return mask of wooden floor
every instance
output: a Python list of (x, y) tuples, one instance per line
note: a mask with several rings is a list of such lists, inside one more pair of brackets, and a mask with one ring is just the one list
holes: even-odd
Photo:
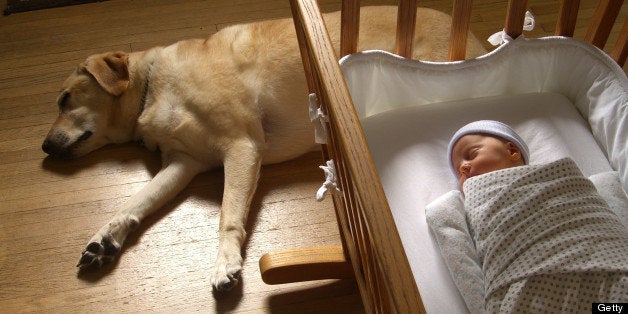
[[(111, 50), (137, 51), (191, 37), (205, 37), (230, 24), (272, 18), (290, 17), (288, 0), (235, 0), (231, 1), (171, 0), (150, 1), (113, 0), (90, 4), (0, 16), (0, 312), (146, 312), (359, 313), (363, 311), (355, 283), (350, 280), (316, 282), (270, 286), (261, 281), (257, 262), (264, 252), (304, 246), (340, 244), (331, 201), (315, 202), (314, 196), (323, 179), (318, 153), (313, 153), (291, 162), (264, 168), (250, 218), (241, 285), (230, 293), (212, 294), (208, 273), (215, 257), (223, 173), (215, 171), (199, 175), (184, 192), (130, 237), (119, 261), (97, 273), (78, 275), (75, 265), (86, 242), (128, 197), (140, 189), (159, 170), (159, 156), (133, 145), (109, 146), (78, 160), (63, 162), (46, 158), (40, 146), (57, 111), (55, 100), (62, 81), (86, 55)], [(476, 0), (471, 29), (482, 39), (502, 28), (505, 4), (503, 0)], [(530, 1), (530, 6), (537, 15), (538, 25), (532, 37), (552, 33), (558, 1)], [(581, 36), (594, 7), (593, 1), (583, 1), (577, 34)], [(451, 12), (447, 1), (419, 1), (420, 5)], [(339, 1), (321, 1), (323, 11), (339, 9)], [(374, 0), (363, 4), (380, 4), (386, 2)]]

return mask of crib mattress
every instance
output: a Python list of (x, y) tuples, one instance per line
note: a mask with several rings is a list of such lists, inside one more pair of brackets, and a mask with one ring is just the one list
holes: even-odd
[[(581, 55), (574, 56), (574, 66), (590, 63), (594, 70), (586, 77), (556, 65), (556, 58), (565, 59), (564, 39), (551, 39), (540, 45), (535, 40), (536, 52), (527, 51), (529, 41), (517, 40), (511, 48), (501, 48), (482, 59), (470, 62), (434, 64), (408, 61), (381, 55), (357, 55), (341, 61), (352, 97), (362, 121), (362, 125), (426, 310), (435, 313), (463, 313), (467, 309), (450, 275), (425, 219), (425, 206), (442, 194), (457, 188), (457, 183), (449, 168), (446, 158), (447, 144), (456, 130), (466, 123), (481, 119), (500, 120), (510, 125), (523, 137), (530, 149), (530, 164), (541, 163), (571, 156), (586, 176), (614, 170), (619, 170), (624, 190), (627, 186), (626, 163), (628, 152), (626, 147), (628, 111), (626, 75), (602, 54), (580, 43), (569, 41), (568, 45), (586, 47), (590, 60), (583, 60)], [(562, 52), (547, 53), (545, 46)], [(419, 82), (413, 87), (413, 78), (420, 76)], [(533, 64), (531, 71), (523, 71), (528, 68), (525, 62)], [(442, 88), (451, 81), (453, 89)], [(558, 72), (546, 73), (549, 67)], [(456, 86), (461, 80), (464, 86)]]

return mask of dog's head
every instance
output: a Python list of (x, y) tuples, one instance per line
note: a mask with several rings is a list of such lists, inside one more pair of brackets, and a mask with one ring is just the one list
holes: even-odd
[(50, 130), (42, 146), (43, 151), (51, 156), (61, 158), (72, 158), (82, 156), (105, 145), (116, 141), (116, 120), (120, 118), (119, 98), (127, 89), (129, 84), (128, 55), (122, 52), (110, 53), (90, 56), (85, 62), (81, 63), (63, 84), (61, 93), (57, 100), (59, 115)]

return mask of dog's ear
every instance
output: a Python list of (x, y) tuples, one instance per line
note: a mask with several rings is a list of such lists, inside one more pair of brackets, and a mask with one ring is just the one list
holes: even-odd
[(118, 96), (124, 92), (127, 88), (129, 83), (128, 60), (128, 55), (123, 52), (119, 51), (105, 54), (92, 56), (87, 59), (85, 63), (86, 70), (93, 75), (99, 84), (108, 92), (116, 96)]

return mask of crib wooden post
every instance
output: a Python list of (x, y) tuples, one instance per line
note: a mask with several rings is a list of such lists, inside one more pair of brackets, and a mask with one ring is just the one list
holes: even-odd
[(396, 40), (395, 53), (406, 58), (412, 58), (413, 46), (414, 31), (416, 23), (416, 18), (417, 0), (399, 0), (398, 11), (397, 27)]
[(603, 49), (609, 36), (611, 30), (623, 4), (623, 0), (600, 0), (595, 11), (585, 35), (584, 40), (601, 49)]
[(468, 35), (472, 5), (472, 0), (455, 0), (453, 5), (452, 18), (450, 41), (449, 61), (465, 60), (467, 39)]
[(573, 37), (574, 32), (577, 20), (577, 16), (579, 8), (580, 0), (562, 0), (556, 27), (554, 35), (562, 36)]
[(527, 6), (527, 0), (510, 0), (508, 6), (504, 30), (511, 38), (515, 39), (522, 34), (525, 18), (525, 14)]

